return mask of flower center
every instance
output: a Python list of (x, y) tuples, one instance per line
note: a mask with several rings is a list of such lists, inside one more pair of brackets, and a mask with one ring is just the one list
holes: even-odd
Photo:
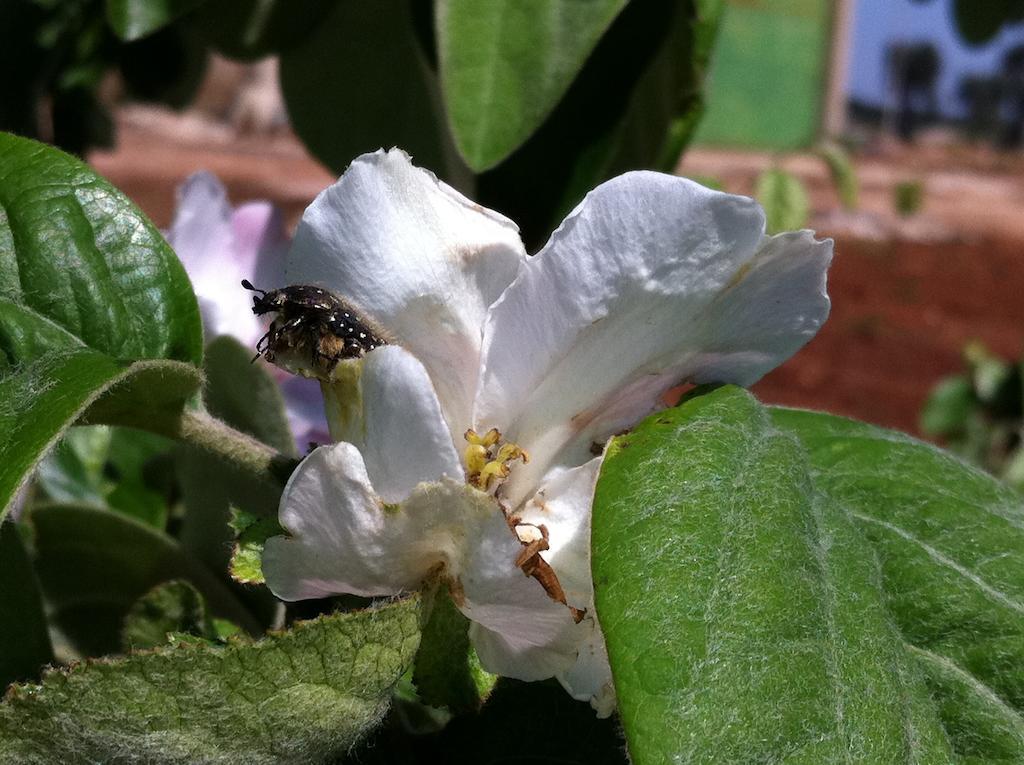
[(528, 454), (516, 444), (502, 440), (502, 434), (494, 427), (481, 436), (473, 429), (466, 430), (464, 437), (468, 444), (463, 453), (469, 483), (482, 491), (493, 493), (510, 474), (512, 463), (520, 459), (524, 464), (530, 460)]

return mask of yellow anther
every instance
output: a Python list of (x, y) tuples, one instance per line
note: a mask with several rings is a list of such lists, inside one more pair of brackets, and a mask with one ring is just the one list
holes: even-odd
[(469, 482), (482, 490), (487, 491), (494, 488), (510, 474), (510, 463), (518, 459), (528, 462), (528, 457), (524, 451), (513, 443), (501, 443), (501, 433), (497, 428), (491, 428), (482, 436), (472, 429), (468, 429), (464, 435), (468, 444), (463, 453)]
[(486, 447), (480, 444), (471, 443), (464, 449), (464, 458), (468, 474), (472, 476), (480, 473), (487, 464), (489, 456)]
[(516, 459), (521, 459), (525, 463), (529, 461), (527, 453), (514, 443), (505, 443), (500, 447), (496, 456), (496, 460), (504, 463), (512, 461)]
[(501, 438), (501, 433), (495, 428), (490, 428), (482, 437), (473, 429), (469, 429), (465, 432), (464, 437), (470, 444), (476, 445), (480, 445), (488, 449), (498, 443)]

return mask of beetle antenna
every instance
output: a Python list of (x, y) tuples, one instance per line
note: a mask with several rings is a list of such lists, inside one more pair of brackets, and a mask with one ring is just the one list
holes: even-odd
[(242, 279), (241, 284), (245, 289), (256, 292), (266, 295), (266, 291), (255, 287), (250, 281), (246, 279)]

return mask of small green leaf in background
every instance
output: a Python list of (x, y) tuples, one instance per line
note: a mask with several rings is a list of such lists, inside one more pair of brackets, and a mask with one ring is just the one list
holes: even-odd
[(37, 582), (21, 538), (21, 527), (13, 522), (0, 522), (0, 695), (10, 682), (35, 680), (44, 665), (54, 660)]
[(0, 706), (0, 761), (32, 765), (48, 765), (55, 762), (244, 763), (251, 765), (337, 761), (380, 721), (389, 706), (390, 690), (411, 663), (419, 641), (419, 600), (414, 598), (369, 610), (318, 618), (256, 642), (233, 640), (227, 646), (185, 645), (98, 662), (87, 662), (69, 669), (46, 673), (40, 686), (17, 687)]
[(869, 546), (841, 505), (827, 501), (816, 489), (802, 445), (773, 424), (767, 411), (743, 390), (725, 386), (647, 419), (633, 433), (616, 439), (609, 448), (595, 498), (592, 547), (597, 609), (607, 642), (624, 727), (633, 763), (804, 762), (949, 762), (947, 745), (926, 687), (918, 677), (889, 618), (878, 585), (879, 571)]
[(93, 424), (131, 424), (150, 429), (169, 430), (198, 385), (203, 335), (196, 301), (184, 269), (157, 230), (133, 204), (81, 162), (44, 144), (0, 133), (0, 298), (0, 368), (6, 371), (0, 381), (0, 508), (5, 508), (36, 462), (71, 423), (87, 412)]
[(941, 380), (930, 393), (920, 415), (920, 427), (922, 432), (930, 436), (945, 436), (962, 432), (967, 426), (968, 420), (978, 403), (970, 380), (964, 375), (954, 375)]
[(230, 529), (234, 532), (235, 542), (229, 566), (230, 574), (234, 580), (247, 584), (264, 584), (265, 580), (262, 569), (262, 555), (266, 539), (285, 533), (275, 516), (261, 516), (231, 507)]
[(186, 554), (172, 538), (121, 514), (101, 509), (63, 505), (33, 507), (29, 520), (35, 531), (37, 571), (44, 595), (52, 610), (52, 620), (80, 653), (89, 657), (120, 651), (123, 619), (135, 602), (156, 585), (175, 579), (185, 579), (203, 594), (215, 615), (236, 622), (255, 635), (262, 631), (261, 625), (219, 578)]
[(106, 9), (108, 21), (116, 34), (124, 41), (133, 41), (146, 36), (165, 26), (205, 1), (206, 0), (106, 0)]
[(568, 89), (597, 42), (624, 6), (626, 0), (438, 0), (435, 9), (441, 79), (451, 127), (462, 157), (475, 172), (483, 172), (501, 162), (533, 134)]
[(421, 643), (414, 667), (413, 681), (421, 701), (429, 706), (448, 708), (454, 715), (476, 712), (493, 689), (498, 678), (482, 668), (469, 640), (469, 621), (456, 607), (446, 586), (442, 585), (434, 592), (425, 607), (430, 609), (428, 621), (423, 628)]
[(844, 209), (851, 211), (857, 209), (859, 196), (859, 184), (855, 169), (849, 155), (839, 144), (832, 142), (826, 142), (817, 147), (817, 153), (826, 162), (833, 184), (837, 191), (841, 203)]
[(60, 443), (39, 465), (36, 475), (38, 487), (49, 501), (60, 503), (87, 504), (122, 512), (158, 529), (165, 528), (168, 511), (168, 499), (148, 483), (146, 473), (147, 462), (160, 456), (169, 454), (172, 441), (163, 437), (137, 430), (97, 425), (70, 428)]
[(202, 594), (185, 580), (172, 580), (156, 587), (141, 597), (131, 608), (125, 616), (122, 637), (124, 651), (163, 647), (168, 644), (168, 634), (183, 633), (211, 640), (217, 637)]
[(766, 227), (769, 234), (802, 229), (806, 226), (809, 218), (810, 206), (808, 195), (803, 183), (795, 176), (779, 168), (770, 168), (762, 173), (757, 179), (754, 198), (764, 207), (767, 220)]

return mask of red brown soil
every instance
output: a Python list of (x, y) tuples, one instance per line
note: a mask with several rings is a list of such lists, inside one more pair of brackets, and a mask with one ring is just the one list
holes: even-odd
[[(751, 152), (698, 150), (689, 152), (679, 170), (687, 174), (716, 176), (730, 192), (749, 193), (759, 171), (777, 161), (802, 178), (811, 190), (812, 227), (836, 239), (836, 257), (830, 274), (831, 318), (819, 335), (801, 352), (754, 387), (764, 401), (828, 411), (915, 433), (918, 413), (932, 385), (943, 376), (960, 369), (963, 344), (976, 338), (1005, 357), (1020, 355), (1024, 345), (1024, 158), (956, 147), (885, 147), (856, 160), (862, 189), (859, 213), (842, 213), (821, 162), (810, 154), (779, 158)], [(272, 199), (284, 207), (288, 221), (295, 222), (305, 206), (333, 176), (308, 156), (292, 136), (240, 138), (209, 125), (175, 122), (140, 111), (121, 118), (119, 148), (89, 158), (99, 171), (132, 197), (161, 227), (170, 223), (176, 186), (191, 172), (205, 168), (220, 175), (235, 203), (256, 198)], [(897, 181), (917, 178), (925, 185), (925, 204), (922, 213), (903, 221), (892, 213), (892, 190)]]

